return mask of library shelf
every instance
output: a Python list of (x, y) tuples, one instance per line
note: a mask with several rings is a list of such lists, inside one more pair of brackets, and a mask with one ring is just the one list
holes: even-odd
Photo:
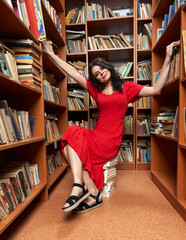
[(182, 31), (186, 29), (185, 21), (186, 19), (186, 4), (180, 6), (172, 18), (157, 42), (156, 41), (157, 28), (160, 28), (165, 14), (169, 13), (169, 6), (175, 2), (173, 1), (158, 0), (153, 0), (153, 37), (152, 68), (154, 73), (160, 70), (164, 60), (166, 46), (170, 44), (171, 42), (180, 40), (180, 73), (178, 77), (165, 84), (160, 96), (153, 97), (152, 102), (152, 117), (157, 116), (161, 106), (179, 106), (178, 129), (178, 137), (174, 137), (170, 135), (158, 134), (151, 134), (151, 151), (152, 161), (151, 166), (152, 180), (175, 208), (184, 220), (186, 221), (186, 190), (185, 186), (186, 178), (186, 161), (185, 157), (186, 153), (185, 135), (184, 128), (185, 128), (184, 111), (186, 96), (186, 89), (185, 84), (186, 80), (184, 70), (184, 59), (183, 40)]
[(53, 144), (56, 142), (57, 142), (61, 141), (62, 137), (62, 135), (58, 137), (51, 140), (47, 140), (46, 142), (46, 146)]
[(67, 162), (66, 164), (65, 162), (64, 165), (60, 166), (57, 167), (52, 174), (48, 177), (47, 181), (47, 185), (48, 189), (50, 189), (58, 178), (67, 170), (68, 166)]
[(32, 137), (32, 138), (24, 140), (21, 140), (9, 143), (8, 144), (0, 145), (0, 151), (1, 151), (14, 148), (17, 147), (19, 147), (30, 144), (40, 142), (45, 140), (45, 137)]
[(2, 23), (7, 23), (5, 24), (0, 24), (0, 28), (1, 36), (2, 37), (10, 38), (23, 39), (27, 38), (32, 40), (36, 43), (38, 44), (39, 42), (31, 32), (28, 28), (23, 22), (16, 14), (6, 1), (0, 1), (0, 10), (1, 8), (0, 21)]
[(18, 205), (14, 211), (8, 215), (8, 217), (2, 221), (1, 220), (0, 229), (0, 234), (5, 230), (6, 230), (11, 223), (19, 216), (38, 195), (43, 191), (47, 184), (46, 180), (45, 182), (41, 182), (37, 185), (32, 188), (30, 194), (24, 201), (24, 203)]
[(40, 95), (42, 94), (41, 90), (38, 90), (31, 87), (25, 85), (20, 82), (18, 82), (9, 78), (9, 77), (1, 73), (0, 74), (0, 79), (1, 91), (5, 91), (5, 93), (8, 89), (11, 94), (11, 92), (14, 93), (20, 93), (31, 94)]

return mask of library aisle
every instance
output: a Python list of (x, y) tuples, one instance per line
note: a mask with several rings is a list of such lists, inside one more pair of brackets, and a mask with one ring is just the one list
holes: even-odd
[(117, 170), (116, 187), (110, 198), (104, 198), (104, 202), (103, 206), (87, 213), (77, 215), (69, 213), (65, 214), (60, 210), (70, 191), (72, 183), (72, 176), (70, 171), (57, 182), (54, 188), (50, 190), (49, 201), (45, 202), (34, 201), (24, 212), (23, 216), (19, 216), (17, 220), (3, 234), (1, 239), (16, 240), (66, 240), (78, 239), (85, 240), (134, 240), (186, 240), (186, 225), (184, 221), (165, 197), (150, 179), (150, 171), (146, 170), (138, 171), (125, 170), (127, 171)]

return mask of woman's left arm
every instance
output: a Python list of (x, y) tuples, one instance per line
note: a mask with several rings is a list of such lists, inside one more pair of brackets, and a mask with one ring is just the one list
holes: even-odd
[(173, 52), (173, 48), (176, 44), (178, 42), (172, 42), (171, 44), (166, 47), (166, 56), (160, 73), (158, 79), (153, 87), (143, 87), (141, 91), (139, 92), (137, 96), (142, 97), (148, 97), (158, 95), (160, 94), (163, 87), (166, 81), (169, 71), (171, 59)]

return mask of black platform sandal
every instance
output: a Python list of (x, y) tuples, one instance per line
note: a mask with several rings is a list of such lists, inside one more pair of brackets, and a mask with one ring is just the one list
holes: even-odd
[(88, 195), (91, 197), (96, 200), (96, 202), (90, 205), (86, 204), (88, 203), (82, 202), (80, 203), (78, 207), (78, 208), (73, 210), (73, 213), (85, 213), (98, 207), (102, 206), (103, 203), (102, 200), (99, 200), (100, 192), (100, 190), (96, 196), (92, 194)]
[(82, 193), (78, 196), (72, 195), (67, 199), (65, 203), (68, 203), (69, 205), (68, 207), (64, 207), (62, 208), (63, 212), (67, 212), (71, 211), (77, 207), (83, 200), (87, 198), (90, 194), (87, 188), (85, 191), (84, 183), (83, 181), (82, 185), (77, 183), (74, 183), (73, 186), (76, 186), (82, 188)]

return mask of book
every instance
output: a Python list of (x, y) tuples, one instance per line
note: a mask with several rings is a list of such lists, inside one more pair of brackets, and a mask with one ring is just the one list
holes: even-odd
[(37, 39), (39, 39), (40, 35), (39, 37), (39, 32), (37, 22), (37, 18), (35, 10), (34, 1), (32, 0), (25, 0), (26, 7), (28, 15), (29, 22), (30, 24), (30, 30)]
[(184, 30), (182, 36), (183, 34), (183, 44), (184, 58), (184, 63), (185, 77), (186, 75), (186, 30)]

